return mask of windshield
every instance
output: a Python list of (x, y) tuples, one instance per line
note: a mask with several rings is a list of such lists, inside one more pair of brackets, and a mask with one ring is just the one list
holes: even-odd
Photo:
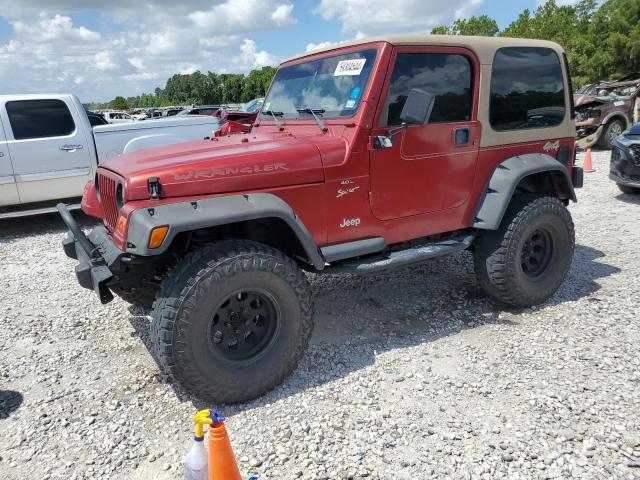
[(262, 115), (269, 117), (268, 112), (281, 112), (284, 118), (307, 118), (311, 116), (305, 109), (311, 109), (325, 118), (351, 117), (357, 111), (373, 67), (377, 53), (375, 49), (368, 49), (352, 53), (323, 58), (279, 69), (275, 76), (262, 110)]
[(255, 113), (259, 108), (262, 104), (264, 99), (260, 98), (252, 100), (244, 105), (240, 110), (246, 112), (251, 113)]

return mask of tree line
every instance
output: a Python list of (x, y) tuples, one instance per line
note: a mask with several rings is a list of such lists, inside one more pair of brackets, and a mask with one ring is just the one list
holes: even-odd
[(92, 103), (85, 105), (90, 109), (111, 108), (121, 110), (135, 107), (139, 108), (158, 107), (177, 105), (195, 105), (243, 103), (265, 95), (276, 70), (274, 67), (269, 66), (252, 70), (247, 75), (241, 74), (219, 74), (209, 71), (205, 74), (199, 71), (189, 74), (175, 74), (167, 80), (164, 88), (157, 87), (154, 92), (126, 98), (119, 96), (110, 102), (102, 103)]
[[(640, 0), (608, 0), (599, 6), (597, 0), (582, 0), (574, 5), (559, 5), (553, 0), (548, 0), (532, 12), (527, 8), (510, 24), (501, 31), (495, 19), (485, 15), (456, 20), (452, 24), (439, 26), (432, 29), (431, 34), (446, 34), (515, 37), (551, 40), (561, 44), (567, 53), (575, 86), (619, 77), (628, 73), (640, 71)], [(191, 74), (177, 74), (168, 79), (164, 88), (156, 88), (155, 92), (127, 98), (119, 97), (105, 104), (90, 104), (92, 108), (112, 108), (147, 107), (192, 104), (217, 104), (245, 102), (264, 95), (275, 73), (274, 67), (251, 70), (250, 74), (218, 74), (210, 71), (205, 74), (198, 71)]]
[(616, 78), (632, 72), (640, 72), (640, 0), (609, 0), (598, 6), (597, 0), (582, 0), (571, 6), (559, 5), (553, 0), (548, 0), (532, 12), (526, 8), (511, 24), (501, 31), (495, 20), (485, 15), (457, 20), (451, 25), (435, 27), (431, 32), (435, 34), (452, 34), (513, 37), (552, 40), (563, 46), (568, 57), (575, 86)]

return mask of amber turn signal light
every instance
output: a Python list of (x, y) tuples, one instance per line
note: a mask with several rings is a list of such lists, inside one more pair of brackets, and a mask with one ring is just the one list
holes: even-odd
[(117, 224), (116, 229), (119, 234), (124, 236), (126, 234), (127, 228), (127, 218), (124, 216), (119, 216)]
[(169, 226), (165, 225), (165, 226), (154, 227), (151, 232), (149, 237), (148, 248), (154, 249), (160, 247), (164, 241), (167, 235), (169, 230)]

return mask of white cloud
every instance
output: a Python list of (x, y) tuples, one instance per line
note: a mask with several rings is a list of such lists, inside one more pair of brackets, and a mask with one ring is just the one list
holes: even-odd
[(116, 70), (120, 67), (113, 61), (111, 53), (106, 51), (102, 51), (95, 54), (94, 58), (94, 62), (95, 68), (101, 71), (111, 71)]
[(360, 31), (354, 36), (354, 38), (336, 42), (325, 41), (317, 43), (318, 44), (312, 43), (308, 43), (306, 47), (306, 52), (310, 52), (310, 51), (322, 49), (329, 46), (334, 45), (339, 45), (348, 43), (366, 37), (366, 34)]
[(249, 65), (253, 68), (259, 68), (277, 63), (277, 59), (269, 53), (265, 51), (258, 51), (255, 41), (248, 39), (244, 39), (240, 48), (241, 54), (241, 64)]
[(214, 29), (218, 31), (231, 32), (240, 29), (244, 31), (272, 27), (284, 27), (294, 22), (291, 16), (293, 9), (293, 4), (276, 4), (272, 1), (266, 0), (228, 0), (223, 3), (205, 11), (196, 11), (188, 15), (197, 27)]
[(452, 19), (465, 17), (475, 10), (485, 0), (450, 0), (446, 2), (439, 0), (396, 0), (392, 2), (385, 0), (321, 0), (314, 9), (314, 13), (326, 20), (337, 20), (341, 23), (343, 31), (365, 31), (370, 34), (383, 33), (428, 32), (435, 26), (440, 24), (449, 23)]
[(63, 40), (69, 41), (90, 42), (98, 42), (101, 38), (100, 33), (92, 31), (82, 26), (77, 28), (73, 26), (72, 18), (57, 14), (52, 18), (48, 18), (43, 14), (41, 14), (39, 20), (32, 24), (27, 23), (20, 21), (15, 21), (12, 25), (16, 34), (21, 36), (28, 37), (34, 42), (47, 42)]
[[(152, 91), (174, 73), (190, 73), (194, 71), (244, 72), (267, 65), (276, 65), (279, 59), (270, 52), (260, 48), (251, 37), (253, 32), (263, 29), (279, 29), (295, 23), (293, 0), (153, 0), (142, 2), (119, 0), (100, 2), (96, 0), (19, 0), (0, 0), (0, 16), (12, 26), (12, 35), (4, 42), (0, 41), (0, 83), (3, 93), (22, 93), (50, 91), (66, 91), (78, 94), (83, 101), (112, 99), (115, 95), (133, 95)], [(75, 13), (101, 11), (110, 29), (117, 25), (119, 31), (97, 31), (75, 20)]]
[[(574, 5), (580, 1), (581, 0), (556, 0), (556, 4), (559, 6), (572, 5)], [(538, 7), (544, 4), (548, 0), (536, 0), (536, 3)]]

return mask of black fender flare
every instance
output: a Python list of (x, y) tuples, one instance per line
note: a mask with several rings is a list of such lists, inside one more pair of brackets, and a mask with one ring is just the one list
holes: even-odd
[(551, 172), (556, 172), (563, 184), (563, 188), (568, 192), (571, 200), (577, 201), (573, 184), (566, 167), (549, 155), (538, 153), (534, 153), (511, 157), (498, 165), (490, 178), (483, 196), (479, 201), (471, 226), (479, 229), (494, 230), (498, 229), (509, 204), (519, 183), (528, 176), (546, 171)]
[[(256, 194), (235, 195), (181, 202), (170, 203), (139, 209), (133, 212), (129, 221), (126, 252), (142, 256), (154, 256), (164, 253), (178, 233), (262, 218), (278, 218), (286, 222), (297, 237), (311, 263), (318, 271), (324, 268), (325, 260), (306, 227), (290, 206), (285, 201), (273, 194), (255, 193)], [(154, 249), (148, 248), (149, 236), (153, 228), (168, 225), (169, 231), (161, 246)]]

